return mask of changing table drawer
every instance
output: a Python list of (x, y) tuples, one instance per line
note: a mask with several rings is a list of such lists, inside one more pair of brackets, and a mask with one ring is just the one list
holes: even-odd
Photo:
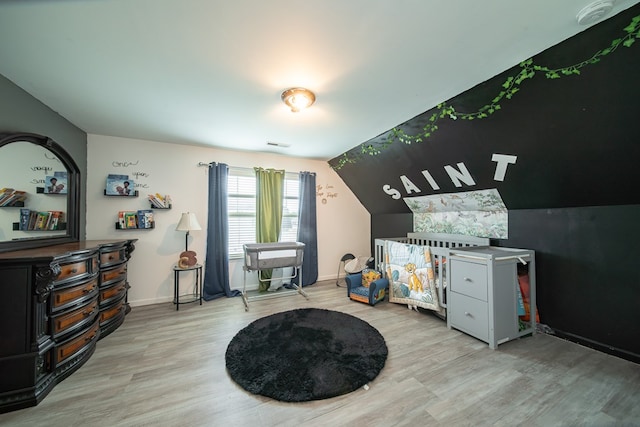
[(450, 259), (451, 267), (450, 271), (451, 277), (451, 291), (466, 295), (483, 301), (487, 301), (488, 293), (488, 286), (487, 265), (459, 259)]
[(488, 306), (489, 303), (454, 292), (450, 292), (449, 296), (450, 298), (448, 306), (451, 326), (484, 341), (488, 341), (489, 337)]

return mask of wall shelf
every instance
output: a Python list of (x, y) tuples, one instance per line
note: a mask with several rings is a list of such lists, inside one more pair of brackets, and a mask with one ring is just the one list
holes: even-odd
[(30, 229), (20, 230), (20, 223), (15, 221), (12, 225), (13, 232), (14, 231), (19, 231), (40, 232), (62, 231), (66, 230), (66, 222), (58, 223), (58, 227), (55, 229)]
[(134, 227), (124, 227), (126, 228), (121, 227), (120, 223), (119, 222), (115, 222), (115, 229), (118, 230), (150, 230), (155, 228), (155, 222), (151, 223), (151, 226), (149, 227), (144, 228)]
[(64, 192), (54, 193), (45, 192), (45, 188), (43, 187), (36, 187), (36, 193), (39, 194), (43, 194), (55, 196), (66, 196), (67, 194), (66, 189)]
[(19, 201), (12, 204), (6, 205), (1, 205), (0, 208), (13, 207), (24, 207), (25, 205), (24, 201)]
[(139, 192), (137, 190), (133, 191), (133, 194), (129, 195), (111, 194), (107, 194), (107, 190), (105, 188), (104, 193), (104, 195), (110, 197), (118, 197), (122, 198), (133, 197), (137, 197), (139, 196)]

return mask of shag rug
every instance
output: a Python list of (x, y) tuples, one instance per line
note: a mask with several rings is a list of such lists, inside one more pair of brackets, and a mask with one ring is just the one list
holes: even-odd
[(366, 322), (358, 318), (344, 313), (322, 309), (306, 308), (278, 313), (256, 320), (243, 329), (231, 340), (226, 352), (226, 368), (232, 379), (243, 388), (252, 393), (287, 402), (298, 402), (325, 399), (351, 392), (365, 385), (376, 377), (384, 366), (388, 352), (384, 339), (378, 331)]

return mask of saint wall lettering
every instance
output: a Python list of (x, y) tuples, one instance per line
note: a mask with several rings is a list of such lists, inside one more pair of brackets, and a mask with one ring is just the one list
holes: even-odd
[[(472, 186), (476, 185), (475, 181), (464, 163), (460, 161), (455, 167), (450, 165), (445, 165), (444, 169), (451, 180), (455, 187), (460, 188), (464, 185), (468, 186)], [(517, 162), (517, 156), (512, 155), (493, 153), (491, 161), (496, 163), (493, 181), (504, 181), (508, 166)], [(403, 174), (399, 178), (404, 188), (406, 195), (423, 192), (423, 190)], [(429, 171), (425, 169), (421, 173), (432, 190), (437, 191), (440, 187)], [(400, 191), (388, 184), (382, 186), (383, 191), (393, 199), (397, 200), (402, 197)]]
[(42, 171), (46, 172), (54, 170), (49, 166), (32, 166), (29, 168), (33, 171)]

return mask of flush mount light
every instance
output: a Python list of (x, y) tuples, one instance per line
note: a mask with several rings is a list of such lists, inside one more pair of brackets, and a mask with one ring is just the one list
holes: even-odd
[(598, 21), (611, 11), (613, 7), (615, 0), (600, 0), (592, 3), (588, 5), (581, 9), (576, 18), (578, 23), (581, 25), (589, 25), (594, 23)]
[(315, 101), (315, 97), (314, 93), (307, 89), (303, 88), (290, 88), (281, 93), (281, 97), (282, 101), (290, 108), (292, 112), (298, 112), (302, 110), (311, 106)]

